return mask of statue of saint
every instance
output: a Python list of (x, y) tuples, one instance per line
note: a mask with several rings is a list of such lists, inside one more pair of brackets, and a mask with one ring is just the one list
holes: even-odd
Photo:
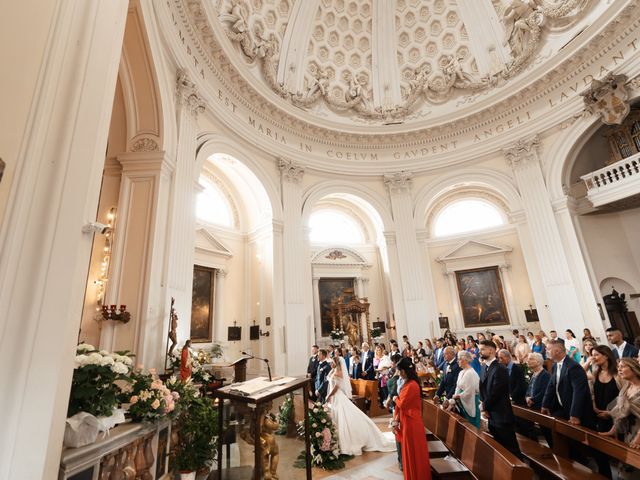
[(353, 321), (352, 317), (349, 317), (346, 328), (346, 332), (351, 346), (358, 346), (358, 328), (357, 323)]
[(180, 378), (182, 382), (186, 382), (191, 377), (192, 373), (192, 359), (190, 349), (189, 349), (191, 342), (190, 340), (187, 340), (184, 345), (181, 352), (180, 373)]

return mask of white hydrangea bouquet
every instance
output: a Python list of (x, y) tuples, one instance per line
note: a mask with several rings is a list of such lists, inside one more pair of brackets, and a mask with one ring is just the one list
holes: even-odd
[(86, 412), (97, 417), (108, 417), (112, 415), (118, 404), (118, 399), (122, 391), (121, 385), (127, 384), (133, 363), (132, 359), (127, 352), (117, 352), (111, 353), (105, 350), (99, 351), (92, 345), (81, 343), (77, 347), (68, 411), (68, 418), (80, 412)]

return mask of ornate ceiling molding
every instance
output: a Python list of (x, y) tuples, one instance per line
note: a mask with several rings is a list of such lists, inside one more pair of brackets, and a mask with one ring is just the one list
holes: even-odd
[[(498, 103), (492, 96), (477, 97), (463, 109), (439, 119), (443, 124), (435, 125), (432, 120), (416, 124), (414, 128), (368, 127), (329, 128), (327, 123), (318, 118), (312, 120), (303, 110), (285, 109), (268, 88), (261, 89), (245, 80), (246, 68), (224, 53), (232, 45), (225, 35), (219, 39), (209, 26), (206, 9), (200, 0), (168, 0), (163, 6), (163, 34), (174, 35), (169, 42), (176, 55), (182, 55), (181, 49), (192, 56), (187, 58), (199, 73), (198, 83), (207, 78), (206, 96), (212, 113), (222, 119), (241, 136), (249, 136), (271, 154), (304, 158), (305, 166), (329, 171), (361, 173), (364, 166), (371, 176), (401, 168), (422, 171), (462, 162), (500, 149), (505, 139), (551, 128), (566, 121), (578, 111), (574, 98), (588, 85), (587, 78), (597, 78), (599, 72), (606, 71), (619, 63), (618, 50), (624, 55), (623, 64), (636, 50), (635, 44), (640, 20), (635, 13), (639, 0), (623, 0), (608, 9), (605, 15), (545, 64), (529, 72), (530, 83), (510, 82), (500, 89), (503, 95)], [(634, 77), (638, 72), (628, 72)]]

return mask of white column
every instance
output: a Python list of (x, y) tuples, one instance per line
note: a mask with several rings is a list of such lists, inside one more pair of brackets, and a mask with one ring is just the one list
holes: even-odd
[(224, 301), (225, 279), (227, 275), (227, 271), (223, 269), (216, 269), (215, 276), (215, 296), (214, 325), (214, 342), (219, 342), (226, 343), (227, 337), (225, 333), (227, 324), (226, 324), (224, 316)]
[(565, 250), (551, 205), (548, 192), (546, 188), (538, 154), (539, 140), (537, 136), (530, 139), (519, 141), (503, 151), (512, 169), (522, 198), (522, 202), (529, 228), (532, 249), (539, 269), (543, 286), (548, 303), (550, 315), (555, 329), (560, 331), (569, 328), (578, 333), (584, 326), (584, 319), (582, 315), (582, 309), (571, 274)]
[(424, 293), (427, 304), (430, 308), (424, 315), (426, 321), (428, 325), (429, 336), (432, 336), (440, 333), (439, 321), (438, 319), (440, 311), (437, 304), (433, 276), (432, 264), (427, 241), (429, 238), (428, 232), (423, 229), (416, 232), (419, 245), (419, 260), (420, 264), (423, 269), (424, 281)]
[(175, 308), (179, 318), (178, 329), (178, 343), (181, 344), (190, 337), (190, 326), (192, 295), (195, 234), (195, 206), (196, 198), (194, 184), (199, 174), (196, 168), (196, 143), (198, 130), (197, 116), (205, 110), (204, 104), (187, 72), (179, 69), (176, 78), (176, 87), (178, 138), (177, 142), (176, 165), (170, 202), (171, 216), (169, 231), (169, 247), (167, 253), (167, 288), (165, 303), (169, 306), (171, 297), (175, 298)]
[(396, 228), (397, 250), (406, 315), (407, 335), (413, 339), (428, 337), (429, 329), (428, 324), (430, 320), (437, 317), (433, 292), (431, 287), (430, 301), (427, 303), (425, 275), (425, 263), (419, 245), (413, 215), (413, 204), (411, 195), (412, 175), (406, 172), (400, 172), (393, 175), (385, 175), (384, 182), (388, 189), (391, 201), (392, 211)]
[[(142, 151), (118, 155), (118, 160), (122, 166), (122, 180), (118, 203), (118, 216), (114, 241), (111, 272), (106, 298), (106, 304), (125, 304), (131, 315), (131, 321), (126, 324), (114, 324), (110, 338), (107, 331), (101, 340), (101, 347), (110, 350), (128, 350), (136, 353), (136, 362), (145, 366), (159, 368), (163, 365), (167, 340), (169, 304), (164, 303), (166, 290), (164, 280), (168, 209), (174, 163), (163, 151)], [(188, 320), (179, 316), (178, 326)]]
[(369, 277), (362, 277), (361, 280), (361, 296), (365, 298), (368, 298), (368, 285), (370, 281)]
[(395, 318), (395, 330), (394, 334), (396, 339), (400, 339), (403, 335), (408, 334), (404, 296), (402, 285), (395, 232), (384, 232), (389, 268), (389, 283), (391, 306), (391, 313), (393, 317), (390, 320), (393, 326)]
[(522, 304), (518, 305), (516, 303), (511, 285), (511, 281), (509, 273), (510, 265), (507, 263), (499, 265), (499, 269), (507, 305), (506, 304), (510, 319), (510, 323), (514, 326), (520, 326), (524, 325), (525, 320), (521, 319), (520, 315), (520, 311), (524, 309)]
[(363, 283), (362, 278), (363, 277), (359, 276), (355, 278), (355, 292), (358, 297), (362, 298), (364, 297), (363, 290)]
[[(453, 316), (450, 322), (450, 328), (452, 332), (461, 331), (465, 329), (464, 321), (459, 299), (459, 295), (455, 273), (454, 271), (449, 271), (444, 274), (447, 278), (448, 281), (453, 309)], [(439, 327), (438, 325), (438, 332), (441, 333)]]
[(273, 221), (273, 301), (272, 326), (274, 361), (273, 369), (279, 375), (285, 375), (287, 371), (287, 356), (286, 333), (285, 323), (286, 319), (284, 285), (284, 264), (285, 250), (283, 242), (283, 232), (284, 228), (282, 223), (278, 221)]
[(312, 287), (313, 293), (313, 300), (314, 322), (315, 331), (313, 337), (315, 343), (317, 343), (319, 338), (321, 338), (321, 311), (319, 295), (319, 277), (313, 277), (313, 283)]
[(299, 360), (308, 357), (309, 344), (311, 340), (311, 320), (312, 312), (309, 303), (313, 295), (308, 290), (311, 286), (311, 282), (305, 283), (310, 277), (305, 270), (310, 270), (309, 256), (305, 254), (305, 246), (306, 242), (302, 222), (302, 180), (304, 173), (304, 169), (288, 160), (280, 159), (279, 166), (281, 173), (281, 183), (284, 219), (283, 246), (286, 252), (283, 257), (284, 263), (285, 340), (286, 344), (287, 368), (287, 375), (300, 375), (306, 372), (306, 366)]
[(556, 208), (556, 220), (559, 226), (561, 236), (565, 245), (571, 273), (582, 308), (582, 313), (586, 327), (591, 329), (592, 334), (597, 338), (599, 342), (604, 342), (606, 338), (605, 325), (602, 320), (597, 306), (597, 302), (603, 302), (597, 281), (592, 273), (592, 269), (584, 255), (579, 235), (581, 235), (580, 228), (575, 221), (565, 198)]
[(82, 232), (82, 225), (95, 218), (128, 3), (123, 0), (104, 2), (96, 0), (77, 1), (58, 0), (51, 20), (47, 47), (42, 58), (26, 130), (20, 133), (20, 148), (16, 160), (17, 165), (0, 233), (0, 425), (0, 479), (56, 479), (58, 471), (77, 338), (93, 236)]

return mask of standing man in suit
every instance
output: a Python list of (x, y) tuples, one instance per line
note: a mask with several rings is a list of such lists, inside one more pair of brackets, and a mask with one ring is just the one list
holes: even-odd
[(542, 413), (566, 420), (575, 425), (581, 425), (595, 430), (596, 418), (592, 406), (592, 398), (586, 373), (582, 367), (566, 354), (564, 342), (560, 340), (548, 340), (547, 345), (547, 354), (554, 362), (553, 370), (542, 403)]
[(362, 360), (362, 369), (361, 378), (368, 380), (375, 380), (375, 374), (373, 362), (374, 356), (373, 351), (369, 351), (369, 345), (367, 342), (363, 342), (362, 345), (361, 362)]
[(434, 362), (434, 367), (438, 368), (438, 369), (442, 370), (442, 365), (444, 362), (444, 350), (443, 345), (444, 341), (441, 337), (440, 339), (436, 340), (434, 354), (433, 358)]
[(328, 387), (328, 375), (331, 369), (331, 367), (327, 361), (328, 353), (325, 349), (320, 349), (318, 354), (319, 358), (319, 362), (318, 366), (316, 379), (315, 384), (315, 393), (318, 400), (319, 401), (324, 404), (326, 400), (327, 391)]
[(511, 400), (515, 405), (524, 406), (526, 402), (525, 397), (526, 396), (527, 384), (522, 366), (513, 362), (512, 356), (509, 351), (505, 349), (501, 349), (498, 353), (498, 359), (501, 364), (506, 367), (509, 374), (509, 389)]
[(454, 348), (452, 347), (446, 347), (443, 354), (444, 358), (444, 375), (434, 397), (434, 401), (438, 401), (443, 395), (447, 399), (451, 399), (455, 392), (458, 376), (461, 370), (458, 364)]
[(481, 409), (483, 417), (488, 419), (488, 428), (490, 433), (500, 444), (520, 458), (521, 454), (515, 433), (515, 419), (511, 406), (509, 391), (509, 375), (507, 369), (496, 360), (496, 344), (489, 340), (480, 341), (480, 356), (484, 361), (481, 371), (480, 383)]
[(356, 380), (361, 378), (362, 370), (362, 366), (359, 354), (354, 354), (356, 355), (352, 355), (350, 365), (348, 368), (349, 370), (349, 374), (350, 378)]
[(619, 329), (612, 327), (606, 330), (607, 339), (611, 343), (614, 356), (617, 359), (628, 357), (636, 358), (638, 355), (638, 349), (634, 345), (627, 343), (623, 338), (622, 333)]
[(311, 348), (311, 356), (308, 363), (307, 372), (306, 377), (312, 379), (312, 385), (314, 385), (313, 390), (310, 395), (312, 400), (316, 401), (315, 392), (315, 382), (317, 374), (318, 366), (319, 362), (318, 355), (318, 345), (313, 345)]

